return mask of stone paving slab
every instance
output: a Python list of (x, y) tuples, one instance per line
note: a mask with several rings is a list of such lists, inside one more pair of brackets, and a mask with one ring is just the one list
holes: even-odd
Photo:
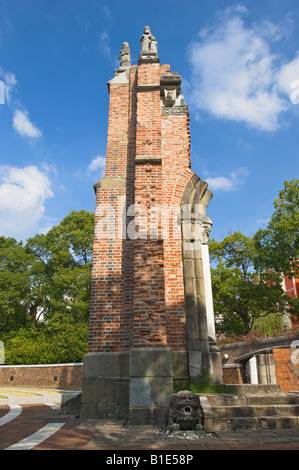
[(0, 405), (11, 404), (33, 404), (52, 403), (61, 404), (65, 402), (71, 398), (82, 392), (76, 391), (54, 389), (50, 389), (17, 387), (8, 387), (0, 386)]
[[(299, 429), (270, 429), (256, 430), (244, 429), (236, 431), (223, 431), (215, 433), (209, 433), (199, 438), (186, 438), (175, 436), (167, 438), (155, 438), (157, 431), (153, 426), (133, 426), (127, 425), (122, 421), (98, 420), (84, 420), (71, 415), (62, 415), (60, 409), (56, 410), (44, 405), (32, 405), (24, 404), (22, 413), (14, 420), (0, 427), (0, 449), (19, 441), (28, 435), (37, 431), (44, 426), (52, 422), (60, 422), (64, 425), (48, 439), (33, 449), (36, 450), (75, 450), (104, 451), (109, 453), (125, 451), (174, 452), (194, 452), (206, 450), (299, 450)], [(0, 406), (0, 415), (4, 416), (8, 410), (8, 406)]]

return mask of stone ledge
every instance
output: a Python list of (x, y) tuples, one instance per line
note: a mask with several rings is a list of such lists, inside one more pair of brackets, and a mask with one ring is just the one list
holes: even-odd
[(147, 92), (156, 91), (160, 91), (160, 85), (137, 85), (137, 92)]
[(135, 157), (135, 163), (138, 164), (162, 164), (162, 157), (160, 156), (152, 156), (140, 155)]
[(97, 189), (125, 189), (126, 187), (126, 177), (121, 177), (105, 176), (95, 184), (94, 187), (95, 193)]

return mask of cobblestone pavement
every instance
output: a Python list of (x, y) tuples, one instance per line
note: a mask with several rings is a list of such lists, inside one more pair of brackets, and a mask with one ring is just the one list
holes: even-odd
[(59, 405), (43, 404), (23, 404), (21, 405), (8, 405), (0, 406), (0, 449), (11, 450), (86, 450), (119, 451), (123, 450), (138, 451), (145, 450), (153, 452), (166, 451), (196, 452), (202, 450), (299, 450), (299, 429), (275, 430), (274, 429), (225, 431), (199, 436), (189, 435), (165, 438), (162, 433), (150, 426), (136, 426), (126, 425), (121, 421), (97, 420), (83, 420), (73, 415), (61, 415)]

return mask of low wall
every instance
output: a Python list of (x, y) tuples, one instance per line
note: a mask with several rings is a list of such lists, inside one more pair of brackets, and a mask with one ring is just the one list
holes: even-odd
[[(273, 378), (280, 387), (283, 392), (295, 391), (299, 391), (299, 350), (294, 348), (299, 345), (299, 335), (289, 338), (285, 337), (271, 338), (258, 341), (234, 343), (220, 346), (220, 351), (222, 360), (223, 374), (223, 384), (240, 384), (246, 382), (245, 375), (245, 361), (252, 356), (257, 356), (260, 368), (259, 375), (263, 372), (261, 366), (262, 360), (265, 356), (265, 353), (269, 355), (268, 360), (272, 358), (273, 368)], [(266, 383), (264, 378), (258, 377), (263, 381), (260, 383)]]
[(0, 386), (24, 386), (53, 388), (58, 389), (81, 390), (82, 384), (83, 363), (65, 363), (67, 364), (35, 365), (0, 365)]
[(228, 365), (223, 365), (223, 374), (222, 378), (223, 384), (240, 384), (244, 383), (243, 376), (242, 377), (243, 368), (241, 365), (237, 364), (226, 364)]
[[(220, 345), (220, 351), (222, 362), (225, 364), (232, 364), (238, 362), (238, 358), (242, 356), (249, 355), (253, 352), (261, 350), (271, 349), (279, 347), (289, 347), (292, 342), (299, 339), (299, 334), (291, 338), (287, 337), (268, 338), (266, 339), (247, 342), (242, 342)], [(224, 356), (228, 356), (227, 360)]]

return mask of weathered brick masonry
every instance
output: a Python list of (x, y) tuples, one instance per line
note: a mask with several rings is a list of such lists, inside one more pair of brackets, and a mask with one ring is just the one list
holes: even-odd
[[(131, 67), (128, 83), (109, 83), (110, 103), (105, 177), (96, 186), (96, 210), (90, 324), (89, 352), (111, 351), (118, 352), (128, 350), (131, 346), (168, 345), (174, 350), (186, 350), (186, 344), (183, 271), (181, 240), (174, 231), (172, 217), (167, 227), (170, 235), (163, 240), (160, 207), (180, 207), (183, 191), (193, 173), (190, 169), (190, 138), (188, 109), (185, 105), (182, 114), (161, 114), (161, 94), (160, 85), (161, 75), (170, 73), (170, 66), (157, 63), (147, 63)], [(157, 208), (157, 240), (150, 239), (150, 219), (153, 207)], [(123, 239), (127, 230), (138, 234), (147, 224), (147, 238)], [(118, 217), (123, 209), (122, 202), (127, 212), (127, 225), (120, 228)], [(141, 224), (133, 226), (132, 215)], [(141, 226), (144, 211), (145, 225)], [(106, 227), (101, 221), (105, 217)], [(136, 204), (134, 214), (132, 204)]]
[[(105, 176), (95, 186), (96, 200), (94, 246), (91, 297), (89, 351), (85, 358), (82, 403), (82, 414), (88, 417), (126, 416), (130, 412), (130, 421), (141, 422), (155, 421), (155, 415), (166, 407), (173, 388), (173, 381), (184, 384), (205, 370), (218, 378), (210, 348), (213, 334), (207, 330), (208, 316), (213, 324), (213, 315), (206, 307), (206, 295), (201, 244), (195, 251), (182, 242), (189, 242), (190, 236), (182, 236), (181, 215), (183, 202), (190, 206), (190, 222), (196, 234), (195, 205), (199, 208), (204, 223), (207, 204), (212, 196), (207, 187), (191, 170), (190, 152), (189, 112), (181, 93), (181, 76), (170, 71), (170, 65), (160, 65), (155, 40), (146, 27), (137, 66), (124, 61), (108, 84), (110, 99)], [(128, 45), (120, 52), (128, 54)], [(164, 390), (161, 396), (157, 387)]]

